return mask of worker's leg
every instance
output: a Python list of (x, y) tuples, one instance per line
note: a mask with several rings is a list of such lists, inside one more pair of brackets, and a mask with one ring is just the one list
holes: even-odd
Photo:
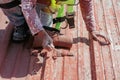
[(80, 5), (83, 18), (86, 25), (88, 31), (90, 32), (96, 29), (94, 28), (96, 27), (95, 24), (94, 11), (92, 2), (94, 1), (90, 0), (78, 0), (80, 1)]
[(15, 25), (15, 27), (13, 35), (13, 40), (17, 41), (21, 41), (25, 39), (26, 35), (27, 25), (25, 22), (25, 20), (21, 10), (20, 6), (18, 6), (8, 9), (2, 9), (5, 15), (7, 16), (11, 23)]
[(36, 9), (37, 12), (43, 26), (53, 27), (52, 26), (53, 22), (53, 18), (51, 13), (43, 12), (42, 9), (43, 9), (47, 6), (41, 4), (37, 4)]

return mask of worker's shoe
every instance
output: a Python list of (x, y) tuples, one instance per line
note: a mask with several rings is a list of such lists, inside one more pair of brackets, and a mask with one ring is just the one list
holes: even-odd
[(14, 28), (13, 37), (12, 35), (12, 40), (15, 42), (20, 42), (25, 41), (28, 35), (29, 28), (27, 27), (29, 26), (23, 25), (19, 26), (17, 26)]

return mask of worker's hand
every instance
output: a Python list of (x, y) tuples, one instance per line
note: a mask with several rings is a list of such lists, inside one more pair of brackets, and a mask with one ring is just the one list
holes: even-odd
[(90, 34), (95, 41), (96, 41), (100, 40), (97, 38), (97, 34), (99, 34), (95, 31), (91, 31), (93, 32), (90, 32)]
[[(110, 40), (106, 37), (100, 34), (96, 31), (92, 31), (91, 33), (90, 31), (90, 34), (95, 41), (97, 41), (102, 45), (109, 45), (110, 44)], [(103, 38), (104, 40), (105, 41), (101, 41), (100, 38)]]
[(47, 50), (50, 51), (54, 48), (53, 41), (51, 37), (49, 36), (45, 30), (41, 30), (37, 35), (42, 43), (42, 47)]

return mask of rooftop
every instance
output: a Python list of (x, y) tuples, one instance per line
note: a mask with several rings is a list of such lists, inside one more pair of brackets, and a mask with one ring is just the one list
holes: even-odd
[(1, 10), (0, 11), (0, 62), (0, 80), (120, 80), (120, 1), (118, 0), (94, 0), (95, 17), (97, 25), (97, 28), (99, 32), (109, 37), (111, 42), (111, 45), (107, 45), (103, 46), (101, 45), (97, 42), (90, 39), (89, 40), (89, 35), (84, 24), (79, 7), (80, 6), (75, 7), (76, 14), (75, 19), (75, 28), (71, 29), (66, 29), (62, 30), (62, 33), (66, 34), (68, 37), (72, 36), (73, 40), (73, 45), (70, 51), (65, 49), (58, 49), (63, 51), (64, 52), (69, 52), (74, 54), (74, 56), (72, 57), (64, 56), (66, 57), (59, 57), (55, 60), (54, 61), (51, 57), (47, 59), (44, 59), (38, 55), (39, 56), (35, 56), (31, 55), (31, 49), (28, 48), (29, 42), (28, 43), (26, 42), (18, 44), (14, 43), (10, 41), (10, 34), (12, 31), (12, 27), (10, 24), (7, 28), (7, 26), (9, 22), (5, 15), (3, 14)]

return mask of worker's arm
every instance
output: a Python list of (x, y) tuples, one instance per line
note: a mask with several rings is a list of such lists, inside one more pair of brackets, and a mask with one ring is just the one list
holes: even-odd
[(22, 0), (21, 2), (22, 6), (21, 4), (22, 10), (22, 11), (26, 20), (31, 31), (32, 35), (34, 35), (41, 31), (42, 30), (43, 30), (42, 24), (35, 9), (35, 3), (32, 2), (28, 0)]
[(90, 34), (92, 34), (92, 35), (96, 40), (97, 38), (97, 37), (95, 33), (96, 26), (95, 25), (95, 21), (94, 14), (92, 13), (94, 13), (93, 9), (92, 0), (78, 0), (80, 1), (80, 5), (83, 18), (84, 21), (86, 25), (86, 27)]
[(94, 12), (93, 11), (92, 0), (80, 0), (80, 5), (83, 18), (86, 25), (88, 31), (90, 32), (96, 29), (94, 28), (96, 27), (95, 24), (94, 13), (93, 15)]
[(35, 8), (36, 4), (35, 6), (36, 2), (36, 0), (22, 0), (21, 3), (22, 10), (27, 23), (28, 23), (28, 25), (30, 29), (33, 36), (35, 35), (39, 36), (39, 37), (42, 42), (42, 46), (45, 48), (49, 49), (50, 50), (53, 46), (53, 42), (51, 38), (46, 32), (43, 28), (43, 26), (39, 18)]
[(87, 29), (93, 38), (95, 40), (99, 42), (101, 42), (99, 38), (98, 39), (98, 34), (100, 38), (100, 35), (103, 39), (104, 38), (106, 42), (102, 43), (105, 44), (110, 44), (110, 42), (107, 37), (104, 37), (104, 36), (97, 33), (96, 31), (96, 27), (94, 15), (93, 2), (92, 0), (78, 0), (80, 1), (80, 5), (83, 18), (86, 25)]

